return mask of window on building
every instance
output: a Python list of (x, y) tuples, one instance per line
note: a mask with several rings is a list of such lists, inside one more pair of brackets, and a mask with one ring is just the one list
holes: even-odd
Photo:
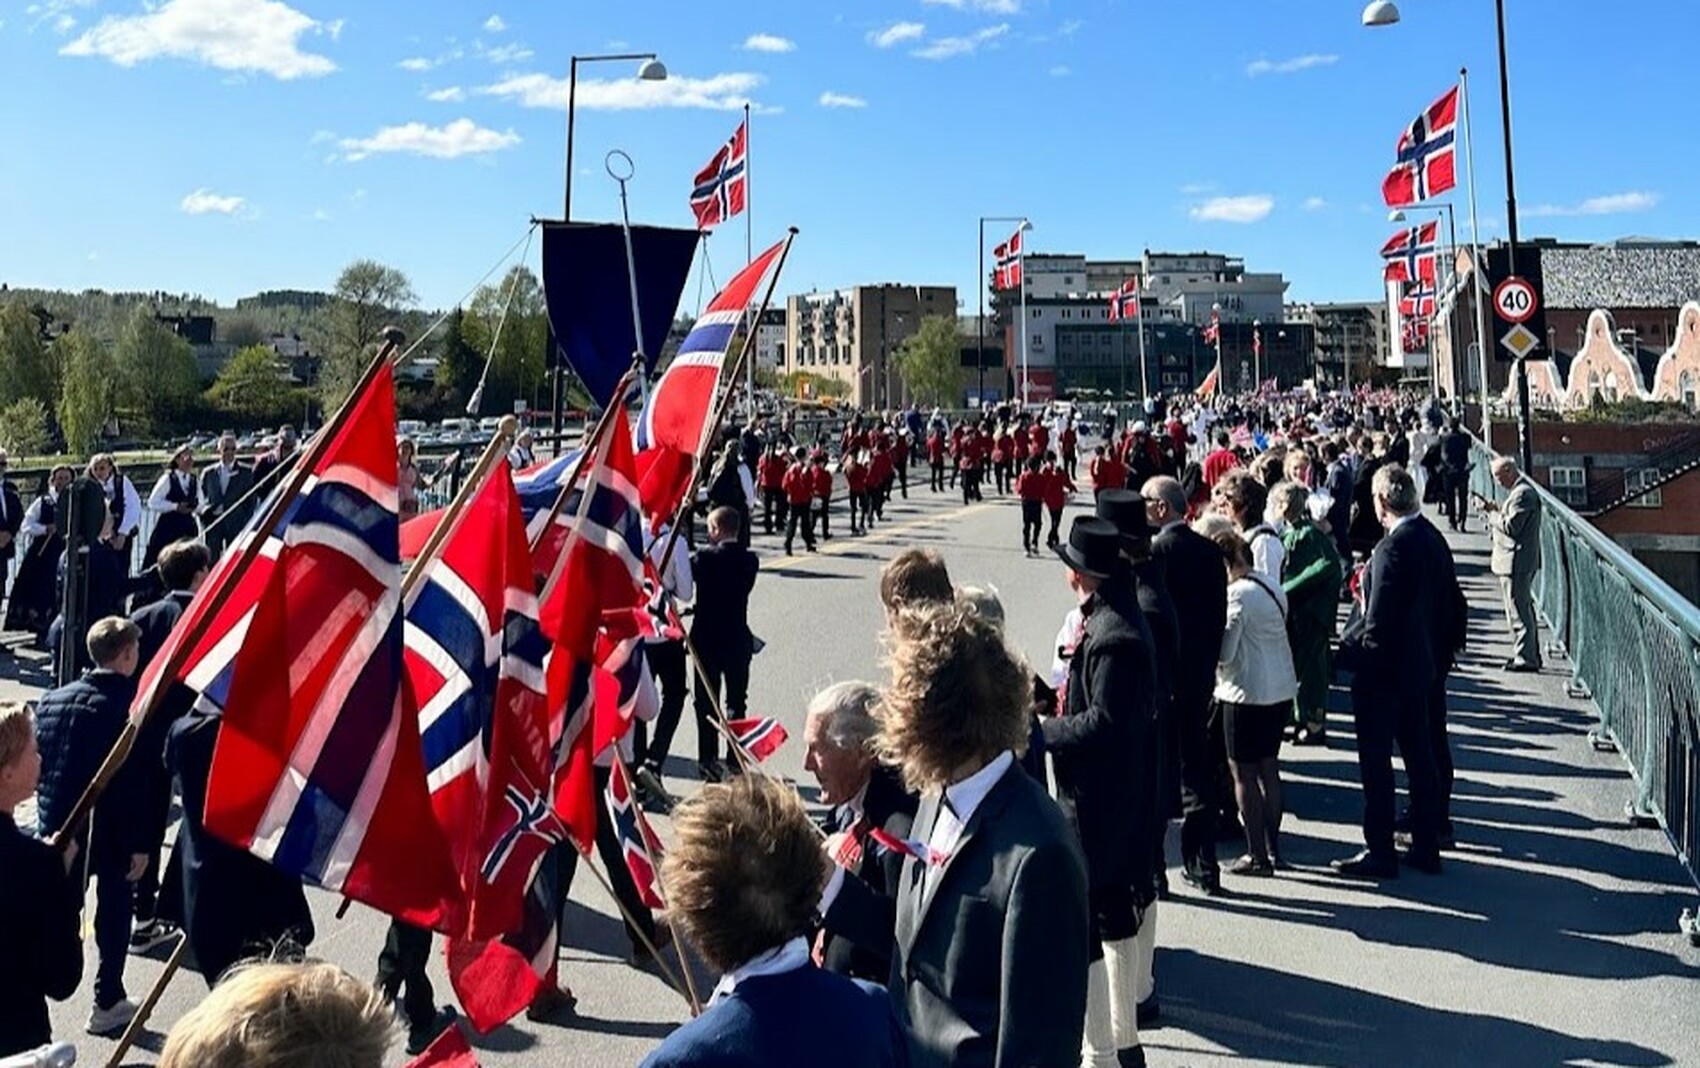
[(1627, 503), (1629, 507), (1648, 508), (1662, 508), (1662, 490), (1655, 488), (1647, 488), (1656, 484), (1662, 475), (1658, 468), (1631, 468), (1625, 470), (1625, 488), (1627, 493), (1641, 493)]
[(1567, 467), (1555, 466), (1549, 470), (1549, 487), (1560, 500), (1574, 506), (1587, 505), (1586, 473), (1585, 468), (1578, 466)]

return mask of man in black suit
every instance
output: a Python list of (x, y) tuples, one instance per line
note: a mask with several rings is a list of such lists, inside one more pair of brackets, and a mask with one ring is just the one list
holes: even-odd
[(1130, 566), (1121, 556), (1122, 536), (1112, 522), (1079, 516), (1072, 525), (1067, 544), (1055, 549), (1068, 568), (1069, 585), (1079, 599), (1085, 630), (1069, 661), (1065, 714), (1043, 722), (1045, 745), (1052, 755), (1061, 806), (1079, 835), (1086, 861), (1092, 938), (1082, 1065), (1129, 1068), (1146, 1064), (1136, 1028), (1140, 970), (1137, 934), (1155, 889), (1151, 871), (1155, 767), (1151, 757), (1156, 686), (1152, 635), (1140, 610)]
[(1216, 854), (1217, 756), (1210, 744), (1210, 720), (1216, 665), (1227, 620), (1227, 573), (1219, 548), (1185, 524), (1186, 496), (1177, 480), (1162, 475), (1147, 482), (1141, 491), (1150, 523), (1159, 530), (1152, 543), (1152, 556), (1162, 563), (1179, 627), (1178, 657), (1174, 674), (1174, 719), (1178, 741), (1182, 809), (1181, 848), (1184, 880), (1211, 896), (1220, 892), (1220, 871)]
[(200, 479), (200, 499), (202, 503), (202, 518), (208, 547), (215, 560), (245, 523), (254, 506), (251, 500), (244, 502), (254, 485), (254, 472), (238, 460), (236, 436), (227, 433), (221, 437), (218, 446), (218, 460), (203, 469)]
[(896, 946), (888, 987), (909, 1043), (909, 1064), (915, 1068), (1073, 1068), (1080, 1063), (1086, 1002), (1089, 933), (1085, 869), (1078, 842), (1055, 802), (1015, 762), (1029, 734), (1028, 672), (1012, 656), (997, 625), (969, 606), (946, 602), (903, 609), (890, 658), (893, 677), (878, 707), (877, 753), (900, 768), (907, 786), (923, 791), (910, 843), (900, 843), (904, 855), (896, 908)]
[(731, 507), (719, 507), (710, 513), (708, 521), (709, 544), (693, 556), (692, 569), (696, 585), (696, 604), (690, 639), (701, 662), (701, 672), (695, 680), (694, 703), (698, 737), (699, 771), (704, 781), (720, 781), (726, 776), (726, 766), (718, 754), (730, 751), (729, 744), (722, 741), (715, 710), (724, 683), (724, 703), (719, 706), (728, 720), (745, 716), (753, 638), (748, 623), (748, 604), (760, 564), (754, 554), (740, 542), (742, 516)]
[(908, 839), (919, 799), (904, 789), (896, 770), (876, 761), (871, 745), (877, 726), (871, 714), (880, 694), (870, 684), (848, 680), (822, 690), (810, 703), (804, 729), (805, 769), (814, 775), (820, 787), (820, 802), (832, 806), (830, 852), (852, 887), (836, 896), (832, 909), (825, 914), (817, 947), (822, 965), (831, 971), (883, 984), (890, 974), (896, 915), (895, 908), (903, 855), (879, 848), (870, 834), (876, 828), (896, 839)]
[(1402, 467), (1390, 463), (1377, 470), (1371, 492), (1376, 515), (1386, 533), (1373, 550), (1362, 584), (1364, 605), (1342, 636), (1339, 663), (1353, 674), (1351, 694), (1365, 802), (1364, 831), (1366, 849), (1332, 864), (1341, 874), (1377, 878), (1396, 878), (1400, 862), (1395, 852), (1393, 748), (1396, 741), (1405, 765), (1411, 803), (1411, 847), (1403, 860), (1420, 871), (1439, 874), (1438, 832), (1441, 818), (1438, 774), (1430, 736), (1429, 703), (1433, 685), (1449, 666), (1460, 632), (1456, 577), (1443, 536), (1422, 516), (1415, 483)]
[(16, 552), (16, 540), (25, 515), (25, 509), (18, 491), (8, 477), (9, 459), (5, 451), (0, 448), (0, 598), (4, 598), (7, 575)]

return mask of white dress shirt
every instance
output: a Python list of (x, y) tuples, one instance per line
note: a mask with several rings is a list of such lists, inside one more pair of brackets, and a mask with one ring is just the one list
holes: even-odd
[(712, 1007), (733, 993), (740, 983), (753, 978), (787, 973), (803, 967), (810, 962), (809, 942), (800, 935), (779, 946), (760, 954), (723, 975), (716, 985), (707, 1004)]
[[(114, 529), (113, 534), (133, 537), (139, 528), (142, 504), (133, 482), (128, 478), (115, 474), (109, 481), (100, 484), (108, 501), (112, 499), (113, 493), (121, 491), (123, 495), (123, 516), (120, 524)], [(114, 481), (121, 484), (115, 490)]]
[(176, 511), (178, 505), (169, 499), (173, 479), (177, 479), (180, 490), (185, 494), (196, 495), (193, 488), (194, 473), (182, 474), (173, 470), (163, 473), (153, 487), (147, 502), (147, 509), (157, 513), (168, 513)]
[(1285, 553), (1285, 548), (1279, 532), (1267, 523), (1261, 523), (1245, 533), (1250, 550), (1255, 571), (1278, 586), (1281, 582)]
[(45, 498), (37, 498), (27, 509), (20, 528), (20, 535), (32, 539), (43, 536), (47, 531), (47, 526), (42, 520), (42, 513), (44, 500), (49, 500), (56, 503), (58, 499), (58, 492), (50, 490)]
[[(960, 841), (962, 834), (973, 815), (993, 787), (1014, 764), (1014, 754), (1006, 749), (978, 771), (945, 789), (937, 818), (927, 844), (932, 853), (948, 858)], [(928, 864), (923, 877), (923, 885), (928, 891), (942, 866)]]

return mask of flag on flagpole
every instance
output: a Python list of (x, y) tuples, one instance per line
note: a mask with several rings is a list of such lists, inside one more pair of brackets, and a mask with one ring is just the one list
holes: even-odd
[(1197, 391), (1200, 396), (1208, 398), (1215, 395), (1219, 388), (1221, 364), (1219, 359), (1216, 364), (1203, 381)]
[(1433, 286), (1428, 286), (1418, 283), (1405, 290), (1399, 302), (1398, 309), (1400, 315), (1409, 318), (1427, 318), (1435, 313), (1436, 292)]
[(1385, 281), (1434, 283), (1436, 277), (1438, 220), (1397, 231), (1382, 247), (1381, 256), (1388, 261), (1384, 274)]
[(1454, 87), (1441, 96), (1413, 121), (1400, 136), (1397, 146), (1397, 161), (1385, 179), (1382, 188), (1385, 203), (1390, 207), (1403, 207), (1418, 203), (1453, 189), (1456, 184), (1456, 132), (1458, 88)]
[(1026, 228), (1025, 224), (1014, 232), (1006, 241), (994, 247), (994, 270), (993, 289), (998, 291), (1018, 289), (1022, 287), (1024, 254), (1023, 249), (1023, 236)]
[(636, 803), (623, 761), (616, 760), (611, 767), (605, 799), (608, 812), (627, 867), (642, 902), (651, 909), (665, 909), (666, 905), (661, 895), (658, 871), (662, 853), (660, 842)]
[(377, 373), (276, 528), (243, 536), (264, 539), (259, 558), (240, 577), (222, 570), (197, 599), (220, 613), (201, 647), (192, 653), (182, 676), (205, 709), (223, 711), (205, 798), (204, 824), (212, 834), (288, 873), (418, 926), (452, 930), (459, 922), (463, 898), (448, 848), (432, 814), (417, 719), (404, 689), (393, 376), (387, 365)]
[(1209, 345), (1219, 345), (1221, 339), (1219, 314), (1213, 311), (1210, 322), (1202, 332), (1202, 340)]
[(729, 720), (726, 725), (738, 744), (757, 762), (762, 762), (788, 740), (788, 733), (776, 719), (763, 717)]
[(1253, 323), (1252, 347), (1255, 358), (1261, 359), (1263, 351), (1263, 342), (1260, 324)]
[(748, 169), (747, 164), (747, 120), (740, 123), (733, 135), (695, 176), (690, 204), (700, 229), (707, 230), (746, 210)]
[(893, 834), (880, 827), (870, 827), (868, 833), (870, 838), (884, 850), (913, 858), (928, 866), (941, 866), (949, 860), (949, 854), (934, 850), (918, 839), (906, 839)]
[(1131, 277), (1110, 297), (1108, 319), (1113, 322), (1136, 319), (1140, 313), (1138, 290), (1138, 277)]

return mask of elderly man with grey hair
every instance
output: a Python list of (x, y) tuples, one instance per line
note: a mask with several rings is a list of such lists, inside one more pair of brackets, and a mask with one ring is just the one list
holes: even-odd
[(877, 829), (902, 841), (909, 837), (919, 800), (905, 789), (897, 771), (876, 761), (871, 746), (876, 727), (872, 712), (881, 695), (866, 682), (846, 681), (827, 687), (810, 702), (804, 730), (805, 768), (818, 780), (821, 802), (832, 807), (828, 851), (835, 861), (817, 945), (822, 965), (831, 971), (884, 984), (889, 978), (895, 938), (896, 906), (903, 854), (877, 845), (871, 834)]
[(1503, 664), (1507, 672), (1535, 672), (1542, 667), (1532, 595), (1533, 580), (1541, 565), (1542, 504), (1536, 489), (1521, 477), (1516, 463), (1506, 456), (1493, 460), (1490, 469), (1494, 480), (1509, 492), (1503, 503), (1482, 499), (1478, 502), (1493, 541), (1489, 569), (1498, 578), (1506, 617), (1513, 641), (1513, 656)]

